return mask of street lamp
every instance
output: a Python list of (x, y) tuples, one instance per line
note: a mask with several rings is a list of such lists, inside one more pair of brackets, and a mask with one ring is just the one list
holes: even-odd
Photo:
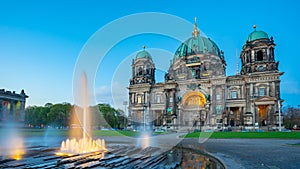
[(225, 121), (226, 112), (224, 111), (222, 114), (222, 130), (224, 133), (224, 127), (225, 123), (224, 125)]
[(278, 100), (278, 112), (279, 120), (278, 118), (279, 122), (279, 130), (281, 133), (281, 100)]

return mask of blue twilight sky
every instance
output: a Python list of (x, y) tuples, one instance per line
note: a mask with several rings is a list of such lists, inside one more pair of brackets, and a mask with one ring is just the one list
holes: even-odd
[[(160, 0), (144, 1), (140, 0), (100, 1), (95, 0), (81, 1), (63, 1), (55, 0), (35, 1), (29, 0), (25, 1), (3, 0), (0, 4), (0, 88), (20, 92), (22, 88), (30, 96), (26, 105), (43, 105), (48, 102), (56, 103), (63, 102), (73, 102), (72, 86), (73, 74), (77, 58), (82, 48), (89, 38), (99, 29), (105, 25), (121, 17), (135, 13), (148, 12), (161, 12), (177, 16), (192, 22), (194, 17), (198, 18), (198, 28), (216, 42), (224, 52), (227, 63), (227, 75), (235, 75), (236, 49), (240, 51), (247, 36), (253, 30), (252, 25), (257, 24), (257, 30), (263, 30), (273, 37), (277, 45), (275, 51), (276, 59), (280, 61), (280, 71), (286, 72), (281, 79), (281, 95), (285, 105), (297, 106), (300, 102), (300, 83), (299, 68), (300, 58), (298, 50), (300, 36), (299, 9), (300, 2), (296, 0), (275, 1), (260, 0), (242, 1), (238, 0), (234, 1), (199, 1)], [(131, 37), (119, 43), (111, 49), (100, 65), (95, 82), (95, 90), (97, 101), (109, 103), (121, 108), (119, 103), (127, 98), (125, 85), (128, 85), (128, 80), (130, 76), (130, 63), (137, 51), (141, 50), (141, 46), (146, 45), (153, 57), (154, 61), (159, 67), (156, 74), (158, 81), (162, 81), (164, 73), (168, 67), (168, 63), (180, 42), (164, 36), (149, 34), (145, 34)], [(144, 23), (137, 23), (133, 26), (138, 26)], [(113, 100), (110, 98), (113, 89)], [(101, 49), (101, 44), (106, 42), (98, 42)], [(143, 22), (151, 22), (150, 19)], [(161, 54), (165, 57), (157, 57)]]

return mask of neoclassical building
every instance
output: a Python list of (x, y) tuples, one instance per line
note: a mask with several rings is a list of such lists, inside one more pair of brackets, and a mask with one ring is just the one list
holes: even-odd
[(165, 76), (165, 81), (162, 83), (155, 83), (155, 65), (149, 52), (144, 48), (142, 51), (138, 52), (132, 62), (132, 76), (129, 87), (129, 111), (130, 125), (136, 128), (142, 127), (151, 128), (155, 126), (159, 126), (192, 127), (208, 126), (212, 127), (229, 126), (233, 127), (252, 126), (274, 126), (278, 124), (278, 103), (282, 102), (280, 95), (280, 76), (284, 74), (278, 70), (278, 66), (279, 62), (275, 60), (275, 56), (274, 51), (275, 45), (273, 37), (269, 37), (267, 33), (263, 31), (256, 30), (256, 26), (254, 26), (254, 31), (249, 34), (244, 44), (240, 54), (241, 64), (241, 71), (235, 75), (226, 76), (226, 63), (223, 52), (214, 41), (207, 37), (201, 35), (195, 22), (192, 36), (179, 46), (175, 53), (168, 71)]
[(11, 92), (12, 91), (7, 91), (4, 89), (0, 89), (0, 123), (3, 122), (11, 121), (20, 122), (24, 122), (25, 112), (25, 106), (26, 98), (28, 98), (28, 97), (25, 93), (23, 89), (20, 94), (16, 93), (15, 91)]

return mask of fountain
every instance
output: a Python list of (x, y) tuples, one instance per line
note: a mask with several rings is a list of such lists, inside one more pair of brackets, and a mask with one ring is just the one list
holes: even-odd
[[(134, 168), (164, 168), (168, 169), (191, 168), (217, 168), (224, 169), (223, 165), (216, 159), (208, 155), (193, 151), (181, 146), (172, 146), (170, 139), (175, 139), (162, 136), (158, 138), (154, 137), (152, 133), (148, 131), (144, 131), (138, 139), (138, 146), (131, 140), (135, 138), (128, 138), (112, 140), (107, 146), (110, 151), (107, 151), (106, 144), (103, 139), (93, 139), (91, 136), (91, 119), (89, 110), (88, 100), (87, 79), (85, 74), (83, 74), (81, 80), (80, 88), (83, 89), (82, 96), (77, 97), (82, 99), (81, 104), (75, 105), (70, 122), (70, 129), (69, 136), (66, 140), (62, 141), (59, 152), (55, 147), (41, 146), (37, 144), (33, 146), (28, 146), (28, 141), (27, 139), (26, 155), (24, 155), (25, 151), (23, 147), (23, 139), (25, 140), (24, 144), (26, 145), (26, 137), (23, 138), (17, 135), (15, 131), (12, 131), (13, 127), (9, 126), (4, 127), (6, 131), (0, 131), (0, 136), (4, 139), (0, 139), (0, 155), (6, 158), (0, 160), (0, 168), (117, 168), (121, 169)], [(7, 141), (1, 142), (5, 139)], [(9, 147), (11, 145), (14, 147)]]
[[(93, 140), (91, 136), (90, 127), (90, 115), (88, 101), (88, 95), (87, 78), (85, 73), (84, 72), (81, 78), (81, 83), (83, 91), (81, 94), (83, 94), (82, 98), (83, 108), (78, 107), (74, 109), (75, 113), (73, 112), (72, 116), (70, 132), (70, 137), (74, 137), (73, 138), (69, 138), (61, 143), (61, 147), (59, 152), (56, 153), (56, 155), (63, 156), (68, 155), (68, 156), (76, 154), (80, 154), (92, 152), (106, 152), (107, 150), (105, 145), (105, 141), (102, 139)], [(82, 137), (81, 138), (76, 138), (76, 136), (78, 137), (78, 135)]]

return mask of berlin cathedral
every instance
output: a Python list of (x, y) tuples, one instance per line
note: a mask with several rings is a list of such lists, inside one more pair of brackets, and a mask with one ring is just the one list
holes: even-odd
[(241, 71), (235, 75), (227, 76), (225, 70), (227, 66), (223, 51), (219, 48), (215, 42), (209, 38), (201, 35), (195, 21), (192, 36), (180, 45), (176, 51), (172, 60), (168, 71), (165, 75), (165, 81), (162, 83), (155, 83), (155, 64), (153, 63), (151, 55), (145, 48), (136, 54), (132, 62), (132, 76), (130, 80), (129, 91), (129, 125), (137, 129), (151, 129), (164, 126), (175, 129), (186, 128), (198, 128), (202, 126), (209, 127), (215, 129), (226, 126), (234, 128), (255, 127), (274, 127), (278, 125), (280, 105), (282, 101), (280, 95), (280, 76), (284, 74), (278, 70), (279, 62), (275, 60), (275, 56), (274, 51), (275, 45), (273, 37), (269, 37), (267, 33), (263, 31), (257, 30), (255, 25), (253, 26), (254, 30), (248, 36), (243, 46), (240, 54), (241, 64)]

